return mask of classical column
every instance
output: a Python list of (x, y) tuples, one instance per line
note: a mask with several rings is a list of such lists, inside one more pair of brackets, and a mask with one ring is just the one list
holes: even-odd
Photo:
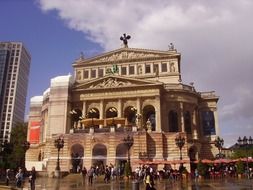
[(86, 115), (86, 108), (87, 110), (86, 105), (86, 101), (83, 101), (82, 115), (85, 117)]
[[(118, 108), (117, 112), (118, 110), (117, 117), (121, 118), (122, 116), (122, 100), (120, 97), (118, 100)], [(121, 127), (121, 124), (118, 124), (117, 127)]]
[(160, 96), (156, 96), (155, 98), (156, 106), (156, 110), (155, 114), (156, 118), (156, 130), (157, 132), (161, 132), (161, 107)]
[[(99, 116), (100, 116), (99, 119), (104, 119), (104, 101), (102, 98), (100, 101), (100, 105)], [(103, 128), (103, 125), (101, 124), (100, 123), (99, 128)]]
[(180, 121), (181, 125), (181, 132), (185, 132), (184, 119), (184, 111), (183, 102), (180, 102), (180, 119), (181, 123)]
[(93, 69), (89, 68), (91, 69), (87, 69), (89, 70), (88, 77), (90, 80), (91, 78), (91, 70)]
[(137, 68), (138, 65), (134, 65), (134, 74), (137, 75), (138, 73), (138, 69), (137, 71), (138, 66)]
[(121, 75), (122, 67), (120, 64), (118, 67), (119, 71), (119, 75)]
[(137, 117), (140, 116), (140, 119), (139, 117), (138, 121), (137, 125), (140, 125), (136, 127), (141, 128), (142, 126), (142, 116), (143, 118), (142, 114), (141, 105), (141, 101), (139, 97), (138, 97), (136, 101), (137, 116)]
[(150, 68), (151, 70), (151, 74), (155, 73), (154, 72), (154, 65), (155, 64), (151, 63)]

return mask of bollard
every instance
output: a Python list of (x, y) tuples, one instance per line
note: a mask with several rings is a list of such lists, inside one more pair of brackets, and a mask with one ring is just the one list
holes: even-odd
[(139, 190), (139, 181), (133, 181), (132, 184), (132, 190)]

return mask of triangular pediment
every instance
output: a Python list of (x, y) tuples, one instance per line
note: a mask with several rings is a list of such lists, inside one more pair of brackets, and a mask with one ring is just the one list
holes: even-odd
[(145, 49), (127, 48), (123, 48), (119, 49), (96, 56), (92, 58), (86, 59), (83, 58), (76, 61), (75, 64), (79, 64), (77, 65), (88, 63), (96, 63), (111, 62), (124, 61), (133, 60), (158, 58), (166, 57), (171, 56), (176, 56), (180, 55), (176, 50), (172, 51), (167, 51), (149, 50)]
[(126, 77), (111, 75), (98, 79), (92, 80), (87, 82), (83, 82), (75, 85), (74, 89), (77, 90), (90, 90), (101, 89), (120, 88), (134, 87), (147, 86), (154, 86), (161, 85), (164, 83), (154, 81), (150, 81), (144, 80), (146, 81), (139, 79), (135, 79)]

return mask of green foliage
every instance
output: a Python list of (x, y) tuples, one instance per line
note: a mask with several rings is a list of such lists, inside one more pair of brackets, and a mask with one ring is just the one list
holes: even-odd
[(7, 151), (3, 153), (3, 160), (4, 164), (3, 164), (5, 168), (16, 168), (20, 166), (24, 166), (25, 156), (25, 151), (22, 145), (27, 139), (27, 123), (18, 123), (12, 130), (11, 132), (10, 143), (7, 143), (10, 145), (11, 149), (11, 151)]
[(132, 170), (131, 172), (131, 167), (129, 162), (126, 162), (124, 170), (124, 175), (128, 177), (129, 176), (131, 176)]
[(238, 174), (243, 174), (244, 172), (244, 165), (242, 161), (238, 161), (237, 163), (236, 161), (236, 170)]
[(199, 161), (197, 165), (197, 169), (199, 173), (199, 175), (204, 176), (206, 176), (208, 168), (208, 166), (200, 161)]
[(253, 146), (251, 147), (242, 147), (234, 150), (234, 153), (232, 154), (232, 158), (235, 159), (249, 157), (253, 157)]

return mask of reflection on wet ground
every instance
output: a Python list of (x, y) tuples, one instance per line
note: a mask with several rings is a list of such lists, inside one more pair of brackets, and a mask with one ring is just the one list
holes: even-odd
[[(139, 184), (133, 181), (129, 180), (114, 180), (109, 183), (104, 183), (102, 177), (95, 179), (93, 184), (91, 185), (88, 184), (87, 179), (83, 179), (79, 174), (72, 174), (62, 179), (46, 178), (38, 178), (36, 181), (36, 190), (96, 190), (127, 190), (138, 189), (134, 188)], [(182, 190), (208, 190), (212, 189), (221, 190), (246, 190), (253, 189), (253, 180), (241, 179), (240, 180), (236, 179), (216, 179), (214, 180), (200, 180), (196, 182), (193, 180), (189, 180), (177, 181), (173, 182), (168, 180), (155, 181), (155, 186), (157, 190), (165, 190), (169, 189)], [(140, 181), (139, 186), (139, 190), (145, 190), (145, 185)], [(29, 185), (27, 181), (24, 186), (24, 189), (28, 189)]]

